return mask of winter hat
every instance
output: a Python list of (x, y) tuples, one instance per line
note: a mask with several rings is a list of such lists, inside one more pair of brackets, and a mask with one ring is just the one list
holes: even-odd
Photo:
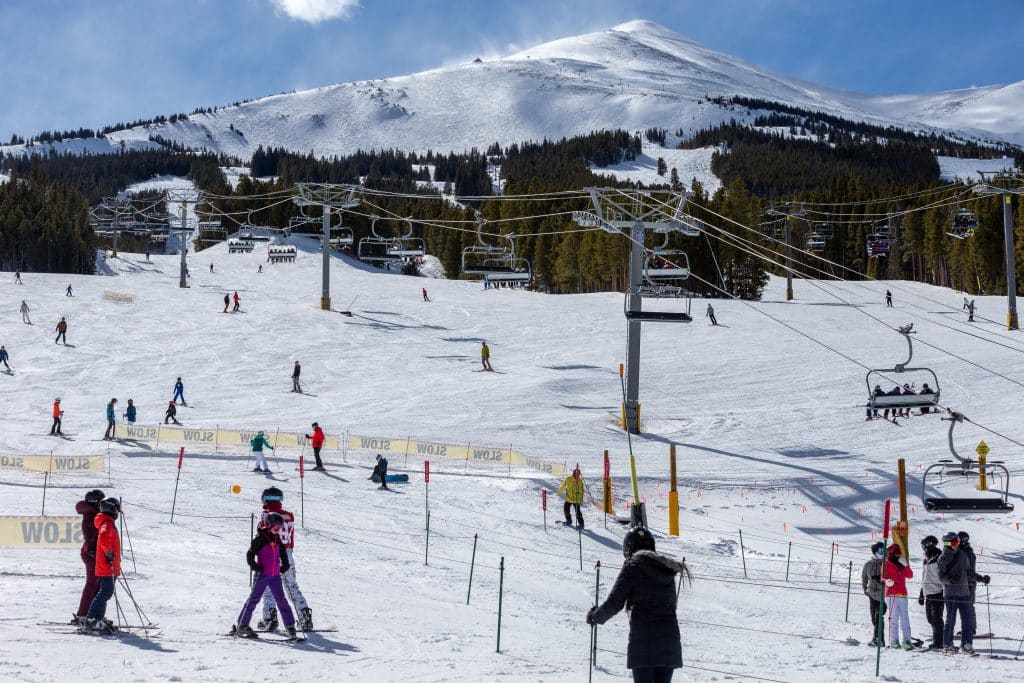
[(890, 545), (887, 551), (890, 556), (894, 558), (898, 558), (903, 554), (898, 544), (894, 544)]
[(378, 453), (377, 455), (376, 453), (376, 459), (378, 462), (382, 459), (382, 455)]
[(955, 549), (959, 546), (959, 539), (958, 535), (954, 532), (946, 532), (942, 538), (943, 546)]
[(877, 559), (882, 559), (883, 555), (884, 547), (884, 543), (880, 542), (875, 542), (877, 543), (872, 544), (871, 549), (872, 555)]

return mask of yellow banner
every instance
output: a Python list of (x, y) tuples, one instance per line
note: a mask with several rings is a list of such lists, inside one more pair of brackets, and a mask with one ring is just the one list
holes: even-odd
[(411, 455), (425, 458), (440, 458), (467, 461), (509, 464), (531, 468), (556, 477), (564, 476), (565, 465), (552, 463), (519, 452), (508, 448), (497, 448), (398, 438), (349, 435), (349, 449), (396, 455)]
[(0, 454), (0, 469), (11, 469), (24, 471), (62, 473), (91, 473), (104, 471), (104, 456), (72, 456)]
[(0, 547), (17, 548), (60, 549), (79, 550), (83, 542), (80, 517), (62, 517), (28, 516), (20, 517), (0, 517)]
[[(166, 426), (148, 426), (120, 423), (116, 427), (116, 438), (125, 440), (148, 441), (157, 441), (170, 444), (208, 448), (223, 447), (241, 447), (248, 448), (251, 440), (258, 431), (233, 430), (202, 428), (190, 428)], [(303, 433), (280, 432), (280, 433), (265, 431), (265, 436), (273, 447), (301, 449), (304, 445), (310, 448)], [(338, 450), (340, 441), (338, 436), (326, 436), (324, 446), (328, 450)]]

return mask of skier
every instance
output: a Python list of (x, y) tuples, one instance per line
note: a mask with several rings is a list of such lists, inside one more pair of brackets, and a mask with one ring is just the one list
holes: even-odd
[(20, 273), (20, 271), (16, 271), (15, 276), (15, 283), (18, 284), (23, 284)]
[(237, 291), (235, 291), (233, 297), (233, 301), (234, 303), (233, 308), (233, 312), (238, 312), (240, 309), (240, 299), (238, 295)]
[(292, 392), (297, 393), (302, 393), (300, 382), (301, 367), (300, 362), (296, 359), (293, 369), (292, 377), (293, 383), (293, 387)]
[[(283, 508), (283, 492), (275, 486), (264, 490), (261, 497), (263, 508), (261, 515), (260, 527), (267, 527), (267, 518), (272, 514), (279, 514), (284, 521), (277, 533), (288, 562), (288, 569), (282, 572), (282, 582), (300, 618), (299, 628), (304, 631), (310, 631), (314, 629), (311, 610), (297, 583), (296, 572), (293, 554), (295, 529), (293, 513)], [(268, 588), (263, 595), (263, 618), (257, 625), (258, 630), (276, 631), (278, 624), (277, 611), (273, 606), (273, 592)]]
[(969, 642), (973, 643), (974, 637), (977, 631), (977, 619), (975, 606), (977, 585), (979, 582), (988, 586), (991, 578), (987, 575), (979, 575), (976, 571), (976, 555), (970, 543), (969, 534), (965, 531), (961, 531), (957, 534), (959, 542), (959, 552), (968, 556), (969, 568), (967, 575), (967, 580), (969, 592), (969, 599), (966, 607), (964, 621), (961, 625), (961, 632), (968, 630), (966, 622), (970, 622), (970, 635)]
[(261, 263), (258, 267), (258, 273), (262, 273), (262, 265)]
[(124, 416), (127, 422), (132, 423), (136, 423), (136, 407), (133, 402), (133, 399), (128, 399), (127, 406), (125, 411)]
[(692, 575), (685, 562), (655, 551), (655, 543), (650, 531), (642, 527), (634, 527), (627, 532), (623, 539), (623, 554), (626, 560), (606, 600), (599, 606), (592, 607), (587, 613), (586, 622), (591, 625), (603, 624), (625, 607), (630, 612), (626, 667), (633, 671), (633, 681), (670, 682), (674, 669), (682, 667), (681, 640), (676, 612), (677, 598), (676, 573), (683, 575), (692, 583)]
[(872, 637), (868, 645), (877, 646), (878, 630), (879, 619), (884, 615), (884, 607), (882, 601), (883, 586), (881, 582), (881, 572), (885, 547), (883, 542), (877, 542), (871, 545), (872, 557), (863, 565), (861, 578), (863, 592), (868, 597), (870, 614), (873, 627)]
[(296, 638), (295, 620), (292, 611), (285, 598), (281, 577), (281, 572), (287, 572), (290, 567), (287, 554), (281, 552), (280, 531), (285, 521), (279, 513), (269, 513), (261, 524), (246, 554), (246, 559), (251, 569), (256, 575), (250, 594), (230, 632), (233, 636), (247, 638), (258, 638), (257, 634), (249, 624), (253, 613), (263, 594), (269, 589), (275, 600), (284, 622), (289, 638)]
[(214, 272), (214, 266), (211, 262), (209, 265), (209, 272), (212, 273)]
[(706, 317), (710, 319), (711, 324), (714, 326), (718, 325), (714, 310), (710, 301), (707, 306)]
[(101, 632), (111, 632), (116, 630), (112, 623), (104, 618), (107, 604), (114, 593), (115, 580), (121, 573), (120, 569), (121, 553), (118, 531), (115, 522), (120, 511), (120, 504), (117, 498), (106, 498), (99, 503), (99, 511), (92, 522), (97, 530), (95, 561), (95, 573), (98, 583), (97, 592), (88, 610), (84, 629)]
[(571, 526), (572, 522), (571, 511), (574, 506), (575, 510), (578, 529), (584, 529), (584, 521), (581, 512), (581, 505), (583, 501), (584, 491), (584, 484), (578, 467), (573, 470), (571, 475), (565, 479), (559, 488), (557, 494), (564, 497), (564, 501), (563, 510), (565, 518), (564, 526)]
[(967, 310), (969, 314), (968, 322), (974, 322), (975, 305), (975, 301), (972, 299), (967, 306)]
[(311, 444), (313, 449), (316, 465), (313, 469), (317, 471), (324, 471), (320, 455), (325, 439), (324, 432), (316, 421), (311, 425), (314, 431), (312, 435), (305, 435), (306, 439), (311, 440)]
[(118, 401), (116, 398), (112, 398), (106, 407), (106, 412), (107, 428), (105, 432), (104, 440), (110, 440), (114, 438), (116, 427), (116, 405)]
[(965, 297), (964, 296), (963, 303), (963, 310), (967, 310), (968, 306), (968, 299)]
[(24, 323), (32, 325), (29, 315), (30, 310), (25, 300), (23, 300), (20, 309)]
[(230, 298), (229, 294), (226, 293), (224, 296), (224, 308), (223, 312), (227, 312), (230, 302)]
[(891, 291), (887, 289), (886, 291), (885, 298), (886, 307), (893, 307), (892, 300), (892, 296)]
[[(926, 381), (922, 386), (921, 392), (917, 392), (921, 395), (934, 395), (934, 390), (930, 388), (929, 384)], [(922, 415), (930, 413), (931, 411), (930, 407), (925, 406), (920, 409), (920, 414)]]
[(490, 356), (490, 350), (486, 342), (487, 341), (482, 341), (481, 354), (481, 358), (484, 371), (493, 371), (489, 360)]
[(149, 262), (150, 260), (150, 251), (147, 249), (145, 253), (146, 261)]
[(72, 286), (73, 285), (69, 284), (66, 289), (66, 296), (69, 297), (73, 296), (72, 290)]
[(422, 288), (422, 294), (423, 300), (424, 302), (428, 302), (430, 301), (426, 288)]
[[(865, 419), (870, 420), (879, 417), (877, 408), (873, 409), (869, 406), (866, 410), (867, 418)], [(875, 385), (873, 392), (873, 396), (877, 397), (880, 396), (884, 396), (885, 392), (881, 389), (880, 385)]]
[(67, 345), (66, 338), (66, 333), (68, 326), (65, 318), (63, 316), (55, 329), (57, 333), (55, 340), (55, 344), (62, 340), (65, 346)]
[(388, 490), (387, 481), (388, 460), (378, 453), (376, 456), (376, 464), (370, 478), (372, 481), (375, 477), (379, 477), (380, 485), (379, 489)]
[(61, 429), (62, 419), (64, 412), (61, 408), (61, 400), (58, 396), (54, 401), (52, 408), (53, 423), (51, 427), (50, 435), (61, 435), (62, 433)]
[(948, 532), (942, 536), (943, 550), (937, 562), (939, 577), (943, 585), (943, 597), (945, 609), (944, 640), (944, 651), (951, 654), (957, 652), (953, 642), (958, 612), (961, 620), (961, 649), (968, 654), (973, 653), (973, 626), (969, 622), (968, 602), (970, 595), (968, 581), (968, 574), (970, 570), (970, 561), (968, 555), (959, 551), (959, 538), (955, 532)]
[(266, 446), (273, 450), (275, 449), (266, 439), (263, 431), (259, 431), (256, 436), (251, 439), (250, 444), (252, 452), (256, 459), (257, 465), (253, 471), (256, 472), (270, 472), (267, 462), (263, 453), (263, 447)]
[(176, 403), (172, 400), (168, 402), (168, 406), (165, 412), (165, 420), (164, 425), (171, 421), (176, 425), (180, 425), (180, 422), (176, 418)]
[(4, 345), (0, 345), (0, 362), (2, 362), (8, 372), (11, 370), (9, 364), (8, 365), (9, 354)]
[(938, 548), (938, 539), (930, 534), (921, 540), (921, 547), (924, 554), (922, 573), (922, 582), (918, 600), (919, 605), (925, 606), (926, 618), (932, 629), (932, 641), (928, 646), (928, 650), (941, 650), (943, 646), (943, 587), (938, 575), (937, 561), (942, 552)]
[(172, 400), (176, 402), (180, 397), (182, 405), (188, 405), (183, 395), (183, 383), (181, 377), (177, 377), (176, 382), (174, 386)]
[[(888, 549), (884, 575), (886, 604), (890, 614), (889, 633), (889, 642), (891, 648), (913, 649), (911, 630), (908, 608), (908, 594), (906, 584), (906, 580), (913, 577), (913, 572), (909, 565), (907, 558), (902, 555), (899, 545), (894, 543)], [(903, 637), (901, 642), (900, 637), (901, 632)]]
[(104, 491), (95, 489), (86, 493), (83, 499), (76, 504), (76, 513), (82, 516), (81, 527), (83, 542), (80, 552), (81, 557), (86, 570), (86, 580), (82, 592), (79, 606), (71, 621), (72, 625), (84, 625), (88, 610), (98, 590), (98, 582), (95, 574), (97, 535), (97, 529), (94, 523), (95, 518), (99, 511), (99, 504), (105, 497)]

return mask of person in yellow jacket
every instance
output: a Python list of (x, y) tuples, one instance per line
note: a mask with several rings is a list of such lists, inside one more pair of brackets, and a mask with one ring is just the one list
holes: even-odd
[(581, 476), (580, 470), (576, 467), (571, 475), (565, 479), (559, 488), (557, 494), (564, 497), (564, 504), (563, 508), (565, 517), (565, 526), (572, 526), (571, 508), (575, 507), (576, 518), (578, 528), (584, 528), (584, 521), (581, 512), (581, 505), (583, 501), (584, 491), (584, 483)]

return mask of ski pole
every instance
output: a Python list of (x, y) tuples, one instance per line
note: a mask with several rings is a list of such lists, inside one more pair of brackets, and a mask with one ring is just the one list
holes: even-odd
[(786, 577), (785, 579), (787, 583), (789, 580), (790, 562), (791, 556), (792, 542), (789, 542), (788, 547), (787, 554)]
[[(137, 569), (131, 537), (127, 525), (126, 516), (122, 508), (121, 515), (122, 529), (128, 542), (129, 551), (131, 554), (133, 565), (133, 571), (137, 574)], [(123, 500), (121, 506), (123, 509)]]
[(499, 569), (499, 593), (498, 614), (497, 639), (496, 652), (500, 653), (500, 644), (501, 622), (502, 612), (503, 590), (504, 566), (504, 557), (502, 556), (500, 560)]
[(848, 564), (849, 569), (848, 574), (848, 580), (847, 595), (846, 608), (845, 621), (848, 622), (849, 620), (849, 610), (851, 589), (852, 579), (852, 559)]
[[(592, 626), (592, 645), (591, 668), (596, 665), (597, 639), (597, 627), (596, 624)], [(600, 586), (600, 571), (601, 565), (600, 561), (597, 561), (596, 566), (596, 574), (595, 601), (594, 605), (596, 608), (599, 604)]]
[(992, 642), (994, 639), (994, 633), (992, 629), (990, 600), (988, 583), (986, 583), (986, 607), (987, 605), (989, 631), (990, 657), (994, 655)]
[(44, 483), (42, 501), (42, 505), (41, 516), (45, 516), (45, 506), (47, 487), (48, 487), (49, 471), (44, 473)]
[(467, 605), (469, 604), (471, 592), (473, 575), (475, 564), (475, 558), (478, 536), (478, 534), (474, 534), (474, 541), (471, 559), (471, 564), (469, 578), (469, 582), (467, 592)]

